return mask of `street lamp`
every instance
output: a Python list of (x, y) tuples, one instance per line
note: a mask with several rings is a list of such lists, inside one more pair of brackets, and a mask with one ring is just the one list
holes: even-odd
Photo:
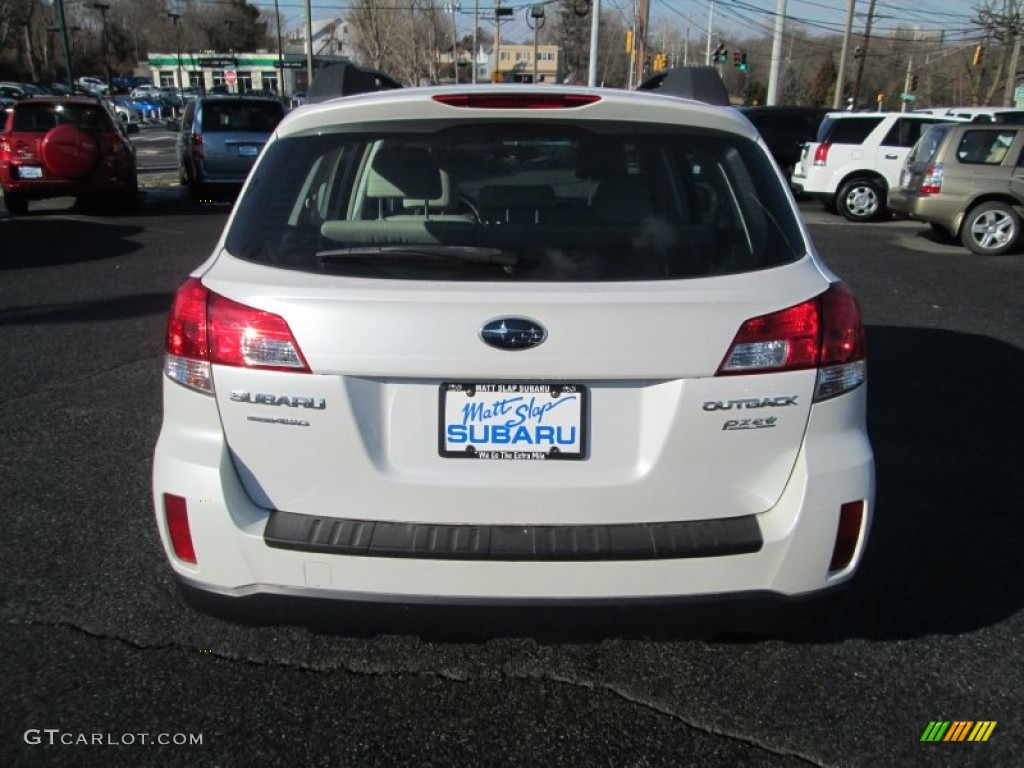
[(545, 23), (545, 6), (542, 4), (535, 4), (531, 8), (528, 20), (528, 25), (532, 27), (534, 34), (533, 59), (533, 74), (532, 81), (534, 85), (538, 82), (538, 33)]
[(111, 72), (109, 64), (107, 49), (107, 33), (106, 14), (110, 7), (110, 4), (106, 2), (92, 2), (89, 7), (94, 9), (100, 11), (102, 19), (102, 43), (104, 63), (107, 84), (109, 92), (113, 92)]
[(178, 26), (178, 20), (181, 14), (176, 10), (167, 12), (167, 16), (171, 19), (174, 27), (176, 50), (176, 74), (178, 85), (179, 97), (184, 107), (183, 86), (183, 79), (181, 59), (180, 42)]

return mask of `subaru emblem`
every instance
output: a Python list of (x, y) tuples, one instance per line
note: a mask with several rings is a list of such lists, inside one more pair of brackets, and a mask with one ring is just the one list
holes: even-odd
[(480, 328), (480, 337), (487, 344), (498, 349), (509, 350), (528, 349), (539, 345), (544, 342), (547, 336), (547, 331), (543, 326), (536, 322), (527, 318), (517, 317), (501, 317), (487, 322)]

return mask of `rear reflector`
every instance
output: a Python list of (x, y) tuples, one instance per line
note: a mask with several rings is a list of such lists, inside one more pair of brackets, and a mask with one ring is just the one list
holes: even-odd
[(278, 315), (241, 304), (209, 291), (198, 278), (190, 278), (179, 290), (169, 317), (166, 340), (164, 372), (170, 378), (190, 388), (209, 393), (213, 392), (211, 364), (241, 367), (302, 372), (309, 372), (309, 368), (285, 320)]
[(805, 302), (770, 314), (749, 319), (742, 325), (716, 375), (739, 375), (812, 369), (819, 369), (814, 400), (823, 400), (845, 392), (863, 383), (866, 377), (866, 345), (859, 307), (851, 291), (843, 283), (834, 283), (821, 295)]
[(192, 540), (187, 511), (187, 503), (185, 497), (164, 493), (163, 498), (164, 512), (168, 533), (175, 556), (180, 560), (187, 563), (196, 564), (197, 560)]
[(578, 94), (541, 94), (533, 92), (517, 93), (498, 93), (490, 92), (475, 94), (450, 94), (433, 96), (434, 101), (453, 107), (487, 109), (560, 109), (577, 108), (601, 101), (601, 96)]
[(841, 506), (839, 523), (833, 552), (829, 568), (830, 572), (842, 570), (849, 566), (856, 552), (863, 522), (864, 506), (864, 501), (847, 502)]

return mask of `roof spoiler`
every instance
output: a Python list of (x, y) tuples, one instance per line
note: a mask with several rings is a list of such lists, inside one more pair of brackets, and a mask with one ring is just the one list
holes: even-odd
[(306, 103), (317, 103), (333, 98), (390, 89), (401, 88), (401, 84), (385, 73), (358, 66), (350, 62), (337, 62), (326, 66), (317, 71), (307, 92)]
[(668, 69), (649, 78), (638, 85), (637, 90), (653, 91), (663, 95), (691, 99), (718, 106), (730, 106), (728, 91), (718, 72), (714, 67), (706, 66), (702, 67), (679, 67)]

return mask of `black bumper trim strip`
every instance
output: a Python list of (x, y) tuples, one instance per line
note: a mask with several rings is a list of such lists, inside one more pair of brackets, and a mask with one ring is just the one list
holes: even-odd
[(762, 549), (763, 539), (755, 516), (681, 522), (575, 526), (538, 525), (522, 526), (449, 525), (405, 522), (384, 522), (305, 515), (281, 511), (272, 511), (264, 533), (265, 544), (274, 548), (338, 555), (460, 560), (525, 561), (570, 561), (649, 560), (712, 557), (753, 553)]

